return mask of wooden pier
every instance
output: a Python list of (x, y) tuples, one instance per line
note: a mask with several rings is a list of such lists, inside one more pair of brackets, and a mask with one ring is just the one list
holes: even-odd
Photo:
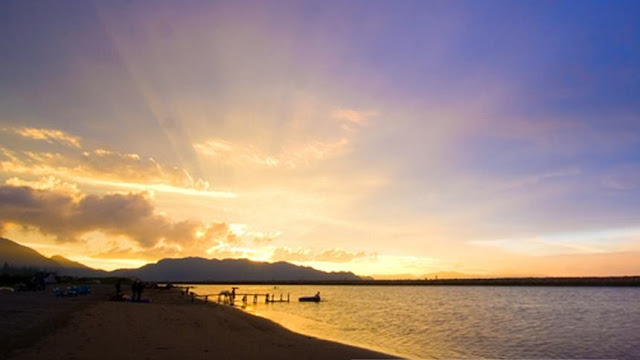
[(234, 287), (231, 291), (225, 290), (218, 293), (210, 294), (196, 294), (192, 292), (190, 294), (193, 302), (196, 298), (201, 299), (208, 303), (212, 299), (217, 298), (217, 303), (221, 303), (225, 304), (234, 305), (237, 299), (240, 299), (243, 305), (248, 304), (250, 298), (253, 304), (264, 301), (265, 304), (270, 303), (290, 302), (290, 295), (288, 292), (284, 298), (284, 294), (280, 293), (278, 297), (274, 294), (266, 293), (243, 293), (234, 291), (239, 288)]

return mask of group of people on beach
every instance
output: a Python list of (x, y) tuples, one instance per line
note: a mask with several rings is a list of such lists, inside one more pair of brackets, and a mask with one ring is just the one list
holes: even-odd
[(141, 296), (144, 290), (145, 286), (144, 282), (137, 280), (136, 280), (132, 283), (131, 287), (132, 291), (132, 300), (136, 301), (140, 301), (141, 300)]
[[(145, 287), (145, 283), (138, 280), (134, 280), (131, 285), (131, 290), (132, 292), (130, 300), (135, 301), (141, 301), (142, 297), (141, 297)], [(116, 295), (112, 296), (112, 300), (118, 301), (122, 301), (127, 300), (125, 295), (121, 291), (121, 281), (122, 280), (118, 279), (115, 285), (116, 291)]]

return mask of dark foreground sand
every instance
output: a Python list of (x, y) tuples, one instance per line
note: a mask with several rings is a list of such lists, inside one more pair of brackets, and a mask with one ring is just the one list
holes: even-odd
[(294, 333), (269, 320), (253, 316), (227, 306), (194, 302), (177, 291), (157, 290), (147, 290), (144, 295), (152, 298), (152, 304), (144, 304), (106, 301), (110, 289), (103, 286), (94, 287), (94, 294), (88, 297), (66, 298), (56, 298), (49, 292), (0, 294), (0, 358), (19, 359), (258, 359), (339, 359), (392, 358), (392, 356)]

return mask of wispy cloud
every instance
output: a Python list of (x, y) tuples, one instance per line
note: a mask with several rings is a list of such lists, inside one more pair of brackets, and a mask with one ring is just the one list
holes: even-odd
[(632, 163), (634, 164), (627, 164), (615, 167), (605, 174), (601, 184), (606, 188), (621, 191), (630, 191), (640, 189), (640, 164)]
[(336, 120), (336, 124), (330, 124), (330, 134), (323, 136), (315, 136), (310, 129), (303, 139), (291, 140), (283, 144), (277, 149), (267, 151), (255, 145), (233, 140), (217, 138), (204, 140), (196, 143), (193, 146), (196, 152), (227, 166), (274, 168), (284, 168), (291, 169), (314, 165), (321, 161), (339, 157), (347, 153), (357, 135), (356, 127), (360, 128), (366, 125), (369, 118), (377, 115), (376, 111), (358, 111), (350, 109), (339, 109), (330, 114), (330, 118)]
[(60, 144), (77, 148), (81, 148), (80, 138), (60, 130), (54, 129), (23, 127), (7, 127), (2, 129), (3, 132), (16, 134), (25, 138), (45, 141), (51, 144), (58, 143)]
[(269, 154), (251, 145), (236, 144), (220, 139), (214, 139), (199, 143), (194, 144), (194, 149), (199, 153), (209, 157), (220, 163), (229, 166), (237, 166), (241, 167), (254, 166), (268, 168), (287, 168), (291, 169), (306, 165), (310, 165), (314, 162), (334, 157), (342, 153), (346, 148), (349, 143), (349, 138), (341, 138), (336, 140), (327, 142), (317, 141), (285, 148), (277, 154)]
[(530, 185), (534, 185), (546, 180), (557, 178), (561, 178), (579, 175), (581, 174), (581, 170), (576, 167), (570, 167), (562, 169), (553, 170), (542, 172), (513, 177), (510, 179), (502, 183), (502, 186), (509, 189), (521, 188)]
[[(51, 144), (55, 140), (76, 145), (61, 151), (29, 151), (13, 150), (0, 146), (0, 172), (19, 175), (44, 176), (54, 175), (58, 177), (86, 184), (100, 185), (123, 189), (150, 190), (196, 196), (229, 198), (236, 196), (232, 192), (212, 190), (208, 181), (201, 179), (194, 179), (186, 169), (180, 167), (163, 164), (150, 157), (144, 158), (137, 154), (120, 152), (103, 149), (86, 149), (81, 147), (79, 138), (57, 130), (49, 130), (27, 129), (25, 133), (38, 139), (42, 138)], [(20, 128), (10, 133), (25, 136)]]
[(597, 231), (585, 232), (551, 234), (528, 237), (469, 241), (470, 245), (494, 247), (511, 253), (533, 255), (580, 254), (602, 253), (633, 250), (638, 251), (640, 247), (632, 244), (637, 244), (640, 237), (640, 229), (636, 228), (617, 228)]
[(357, 252), (348, 251), (343, 249), (329, 249), (318, 252), (313, 251), (310, 249), (292, 249), (285, 247), (279, 247), (274, 250), (271, 256), (271, 260), (276, 261), (314, 262), (319, 262), (342, 263), (350, 262), (356, 259), (374, 258), (378, 255), (374, 253), (367, 253), (363, 251)]
[(331, 117), (336, 120), (349, 124), (353, 124), (363, 126), (367, 124), (369, 119), (378, 115), (377, 111), (358, 111), (353, 109), (344, 108), (338, 109), (332, 112)]
[(265, 154), (255, 147), (250, 145), (244, 145), (236, 144), (220, 139), (213, 139), (200, 143), (193, 144), (194, 148), (198, 153), (212, 158), (219, 162), (228, 166), (249, 166), (251, 165), (267, 167), (275, 167), (279, 166), (283, 163), (279, 158)]

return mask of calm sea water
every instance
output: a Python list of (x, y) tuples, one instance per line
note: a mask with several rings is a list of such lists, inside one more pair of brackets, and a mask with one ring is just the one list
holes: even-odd
[[(378, 350), (400, 356), (415, 358), (491, 358), (640, 359), (640, 288), (524, 287), (492, 287), (328, 286), (263, 286), (239, 285), (239, 292), (267, 292), (277, 295), (291, 293), (291, 303), (253, 304), (251, 297), (244, 309), (248, 312), (271, 319), (294, 331), (318, 337)], [(230, 289), (230, 286), (212, 285), (195, 285), (195, 293), (208, 294)], [(312, 295), (321, 291), (322, 303), (298, 303), (298, 296)], [(237, 306), (242, 304), (237, 297)]]

